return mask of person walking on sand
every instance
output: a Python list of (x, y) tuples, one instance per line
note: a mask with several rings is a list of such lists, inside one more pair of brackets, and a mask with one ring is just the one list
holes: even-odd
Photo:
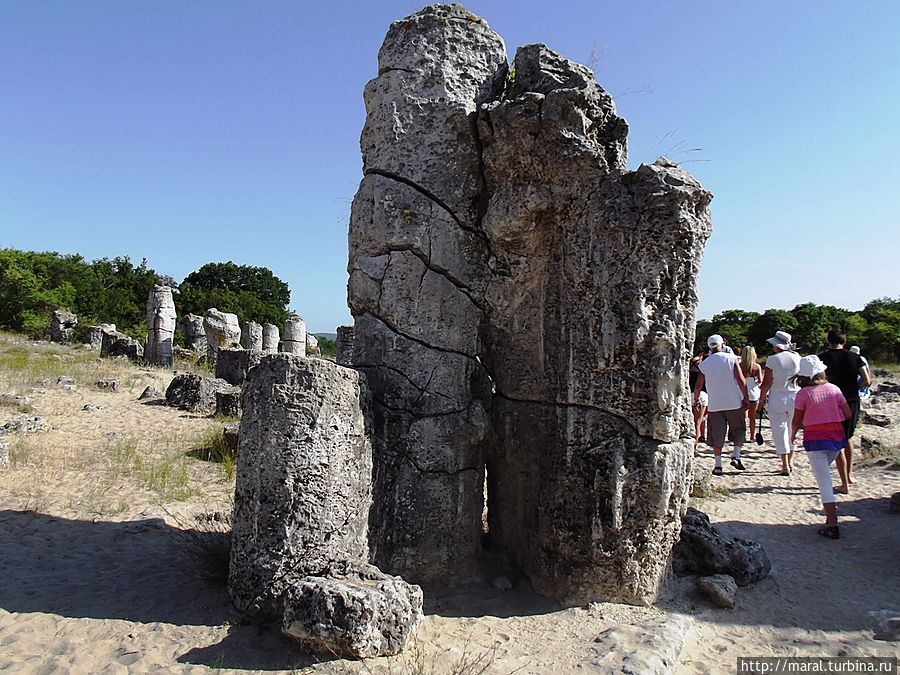
[(870, 394), (869, 386), (872, 381), (872, 374), (867, 359), (861, 355), (860, 347), (855, 345), (850, 347), (850, 351), (858, 355), (863, 365), (866, 369), (868, 374), (869, 384), (865, 385), (862, 384), (862, 377), (858, 378), (860, 400), (867, 398)]
[(795, 380), (800, 387), (795, 399), (791, 430), (791, 444), (795, 443), (798, 431), (802, 427), (804, 431), (803, 443), (812, 471), (817, 483), (826, 517), (826, 526), (817, 531), (820, 535), (833, 539), (839, 539), (839, 533), (833, 485), (829, 466), (840, 454), (846, 443), (843, 422), (851, 416), (851, 409), (840, 389), (827, 381), (826, 366), (816, 355), (802, 357)]
[(792, 378), (797, 374), (801, 357), (792, 350), (792, 335), (784, 331), (776, 331), (775, 335), (767, 340), (775, 353), (766, 360), (762, 385), (760, 391), (760, 406), (766, 405), (776, 453), (780, 457), (782, 466), (781, 475), (790, 475), (793, 469), (792, 463), (794, 446), (790, 439), (791, 423), (794, 412), (794, 400), (799, 387)]
[(731, 461), (731, 465), (739, 470), (746, 469), (741, 460), (741, 453), (746, 431), (746, 420), (745, 411), (748, 406), (748, 394), (745, 379), (740, 367), (739, 359), (733, 354), (724, 352), (724, 340), (720, 335), (714, 334), (708, 338), (709, 356), (699, 364), (700, 374), (695, 385), (693, 394), (695, 406), (699, 401), (701, 392), (705, 384), (708, 398), (707, 441), (713, 448), (715, 464), (712, 474), (720, 477), (723, 473), (721, 455), (727, 437), (734, 445)]
[[(706, 391), (702, 390), (698, 399), (693, 406), (693, 412), (695, 427), (695, 452), (697, 445), (701, 442), (706, 442), (705, 432), (707, 413), (708, 397)], [(699, 365), (705, 357), (705, 350), (699, 348), (692, 358), (689, 365), (689, 378), (690, 390), (693, 391), (700, 374)]]
[(850, 408), (851, 414), (844, 422), (846, 441), (842, 454), (836, 458), (835, 462), (841, 481), (841, 486), (834, 491), (843, 494), (849, 493), (849, 485), (853, 484), (852, 467), (852, 440), (858, 420), (860, 408), (859, 387), (869, 387), (871, 380), (868, 368), (864, 366), (860, 356), (845, 348), (847, 338), (840, 330), (830, 330), (827, 339), (829, 348), (818, 356), (827, 367), (826, 374), (829, 382), (836, 385), (842, 392)]
[(749, 424), (749, 438), (754, 439), (756, 428), (756, 414), (760, 398), (761, 384), (763, 380), (763, 376), (761, 367), (757, 362), (757, 355), (755, 349), (752, 345), (747, 345), (741, 350), (740, 357), (741, 369), (746, 381), (749, 403), (747, 410), (747, 416)]

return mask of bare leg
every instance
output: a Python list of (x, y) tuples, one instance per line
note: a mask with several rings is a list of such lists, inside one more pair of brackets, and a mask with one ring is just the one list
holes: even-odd
[(842, 450), (835, 459), (835, 464), (841, 480), (841, 485), (834, 488), (834, 493), (848, 494), (849, 490), (849, 486), (847, 473), (847, 469), (844, 456), (844, 451)]
[(834, 502), (824, 503), (823, 505), (826, 516), (826, 525), (837, 525), (837, 521), (836, 506)]
[(781, 453), (780, 457), (782, 465), (782, 475), (789, 475), (791, 471), (790, 458), (790, 453), (782, 454)]
[(845, 456), (846, 462), (846, 468), (847, 484), (853, 484), (854, 482), (852, 474), (852, 459), (853, 449), (851, 440), (848, 437), (846, 446), (843, 452)]
[(747, 411), (749, 426), (749, 439), (752, 443), (755, 437), (756, 425), (756, 415), (758, 407), (758, 402), (750, 402)]

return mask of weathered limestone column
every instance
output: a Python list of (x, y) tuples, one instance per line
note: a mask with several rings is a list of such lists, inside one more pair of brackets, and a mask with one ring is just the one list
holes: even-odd
[(204, 325), (204, 316), (194, 315), (190, 313), (182, 317), (182, 325), (185, 335), (185, 344), (186, 348), (201, 354), (206, 354), (208, 345)]
[(483, 447), (488, 424), (485, 405), (491, 393), (487, 373), (477, 358), (480, 352), (479, 327), (483, 320), (488, 252), (479, 225), (483, 184), (480, 145), (473, 124), (479, 105), (501, 95), (508, 71), (504, 43), (485, 23), (460, 5), (434, 5), (391, 25), (378, 56), (378, 75), (365, 88), (367, 119), (361, 136), (364, 176), (353, 204), (349, 234), (350, 249), (348, 299), (355, 322), (354, 366), (366, 374), (373, 390), (375, 496), (370, 535), (375, 562), (387, 571), (421, 584), (467, 578), (475, 572), (480, 549), (483, 482)]
[(354, 366), (367, 374), (373, 397), (375, 483), (370, 538), (375, 561), (417, 583), (467, 578), (479, 556), (485, 473), (490, 548), (527, 574), (538, 590), (567, 604), (606, 599), (646, 604), (656, 599), (685, 505), (693, 455), (687, 366), (694, 334), (697, 278), (710, 228), (709, 195), (687, 172), (663, 158), (628, 173), (625, 152), (628, 127), (590, 70), (536, 44), (521, 48), (515, 58), (515, 79), (507, 82), (504, 43), (482, 20), (457, 5), (429, 7), (391, 26), (379, 55), (379, 76), (365, 87), (367, 118), (361, 140), (365, 173), (351, 213), (348, 301), (355, 321)]
[(278, 327), (274, 324), (266, 323), (263, 327), (262, 350), (268, 353), (279, 351), (280, 333)]
[(150, 291), (147, 302), (147, 336), (145, 342), (144, 356), (147, 364), (168, 367), (173, 366), (173, 342), (176, 323), (176, 311), (171, 288), (167, 286), (156, 285)]
[(65, 310), (55, 310), (51, 317), (50, 337), (52, 342), (66, 343), (71, 342), (73, 339), (78, 320), (75, 314)]
[(247, 321), (243, 324), (242, 339), (242, 345), (246, 350), (263, 351), (263, 327), (259, 323), (252, 321)]
[(336, 330), (336, 350), (335, 361), (340, 364), (346, 366), (353, 366), (353, 355), (355, 331), (353, 326), (339, 326)]
[(293, 315), (286, 321), (285, 325), (284, 338), (281, 345), (281, 351), (286, 353), (305, 356), (306, 352), (307, 336), (305, 322), (299, 316)]
[(288, 354), (268, 354), (250, 372), (244, 386), (237, 469), (229, 587), (231, 597), (238, 609), (280, 615), (283, 593), (306, 576), (319, 574), (335, 561), (367, 562), (367, 522), (371, 499), (371, 448), (365, 424), (364, 382), (357, 372), (320, 359), (307, 359)]
[(306, 340), (307, 340), (306, 346), (307, 352), (312, 354), (319, 355), (321, 354), (319, 347), (318, 340), (313, 334), (307, 332)]
[(215, 366), (215, 377), (224, 380), (232, 385), (240, 385), (244, 382), (249, 371), (258, 364), (264, 353), (260, 351), (238, 348), (221, 347), (218, 351)]
[(221, 312), (214, 308), (206, 310), (203, 324), (207, 342), (207, 362), (212, 366), (216, 364), (217, 353), (220, 348), (240, 348), (241, 331), (237, 315), (230, 313)]

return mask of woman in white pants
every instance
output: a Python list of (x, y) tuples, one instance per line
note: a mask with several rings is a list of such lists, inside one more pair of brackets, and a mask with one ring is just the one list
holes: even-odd
[(794, 400), (799, 387), (792, 379), (799, 372), (800, 356), (792, 351), (791, 334), (778, 330), (775, 335), (766, 341), (772, 346), (775, 353), (766, 360), (763, 381), (760, 392), (760, 406), (764, 403), (768, 394), (768, 401), (766, 405), (776, 451), (781, 459), (782, 467), (781, 475), (788, 475), (792, 472), (793, 446), (790, 439), (791, 431), (791, 423), (794, 413)]

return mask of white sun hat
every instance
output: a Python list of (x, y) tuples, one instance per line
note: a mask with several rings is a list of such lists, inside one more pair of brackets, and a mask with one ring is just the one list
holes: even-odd
[(800, 358), (798, 375), (804, 377), (811, 378), (818, 374), (823, 372), (826, 370), (826, 366), (817, 355), (810, 355)]

